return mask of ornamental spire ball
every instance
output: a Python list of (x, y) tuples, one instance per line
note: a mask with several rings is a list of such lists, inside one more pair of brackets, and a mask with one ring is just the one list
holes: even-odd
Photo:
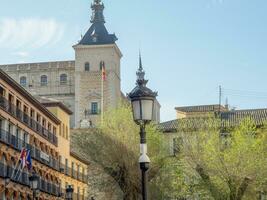
[(91, 23), (105, 23), (105, 20), (103, 12), (104, 8), (105, 8), (103, 2), (102, 4), (101, 0), (94, 0), (93, 5), (92, 3), (91, 8), (93, 12), (91, 19)]
[(100, 0), (94, 0), (95, 3), (98, 4), (102, 1)]

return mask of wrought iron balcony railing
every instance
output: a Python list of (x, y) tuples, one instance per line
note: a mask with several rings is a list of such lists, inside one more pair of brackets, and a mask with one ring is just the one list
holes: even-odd
[[(13, 167), (9, 166), (4, 163), (0, 162), (0, 177), (7, 179), (7, 178), (14, 182), (18, 183), (25, 186), (30, 186), (29, 181), (29, 176), (30, 176), (28, 172), (22, 170), (16, 169)], [(60, 187), (59, 186), (55, 184), (45, 180), (40, 177), (39, 176), (39, 181), (38, 186), (39, 190), (46, 193), (54, 196), (59, 197), (61, 193)]]
[[(0, 129), (0, 142), (4, 143), (10, 146), (16, 150), (21, 151), (23, 147), (29, 150), (30, 150), (32, 158), (49, 167), (71, 177), (82, 182), (87, 183), (87, 178), (85, 174), (81, 172), (79, 173), (75, 170), (73, 170), (69, 167), (66, 168), (66, 166), (60, 163), (59, 160), (55, 159), (51, 157), (50, 155), (48, 160), (43, 159), (41, 155), (42, 151), (34, 146), (29, 144), (23, 140), (14, 135), (13, 135), (7, 131)], [(63, 171), (60, 170), (63, 169)]]
[(58, 139), (56, 135), (52, 133), (44, 127), (38, 122), (33, 119), (26, 113), (21, 110), (10, 102), (4, 97), (0, 95), (0, 108), (1, 108), (26, 125), (33, 130), (38, 134), (53, 144), (57, 146), (58, 144)]
[(88, 109), (87, 108), (84, 112), (85, 117), (86, 116), (95, 115), (100, 115), (101, 114), (101, 110), (99, 109), (94, 110)]

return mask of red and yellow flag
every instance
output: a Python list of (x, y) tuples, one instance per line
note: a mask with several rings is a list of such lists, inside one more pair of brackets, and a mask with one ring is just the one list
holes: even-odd
[(106, 81), (106, 75), (105, 64), (102, 60), (101, 66), (102, 72), (102, 80), (105, 81)]

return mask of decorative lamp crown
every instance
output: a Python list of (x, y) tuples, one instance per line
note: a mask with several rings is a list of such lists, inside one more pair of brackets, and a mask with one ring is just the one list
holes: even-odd
[(134, 120), (138, 124), (144, 124), (148, 123), (152, 120), (153, 116), (154, 106), (154, 101), (156, 100), (157, 92), (154, 92), (146, 86), (148, 80), (145, 80), (145, 72), (143, 69), (142, 63), (141, 54), (139, 54), (139, 66), (138, 70), (136, 74), (137, 75), (136, 86), (128, 95), (129, 99), (131, 100)]

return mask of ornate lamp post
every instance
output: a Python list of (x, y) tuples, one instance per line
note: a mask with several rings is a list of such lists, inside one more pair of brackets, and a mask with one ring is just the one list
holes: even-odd
[(154, 103), (155, 99), (156, 101), (157, 92), (154, 92), (150, 89), (146, 87), (146, 83), (149, 81), (144, 79), (145, 73), (143, 70), (141, 56), (140, 54), (139, 59), (139, 68), (137, 72), (137, 77), (136, 86), (128, 95), (131, 101), (134, 121), (140, 126), (140, 156), (139, 161), (142, 177), (142, 194), (143, 200), (147, 200), (147, 178), (146, 173), (149, 168), (150, 159), (147, 155), (147, 150), (146, 137), (145, 126), (149, 123), (150, 123), (153, 117)]
[(34, 173), (29, 177), (30, 188), (33, 190), (33, 199), (36, 199), (36, 197), (38, 190), (38, 179), (39, 179), (37, 175)]
[(73, 200), (73, 191), (74, 191), (71, 185), (67, 185), (69, 186), (66, 188), (66, 200)]

